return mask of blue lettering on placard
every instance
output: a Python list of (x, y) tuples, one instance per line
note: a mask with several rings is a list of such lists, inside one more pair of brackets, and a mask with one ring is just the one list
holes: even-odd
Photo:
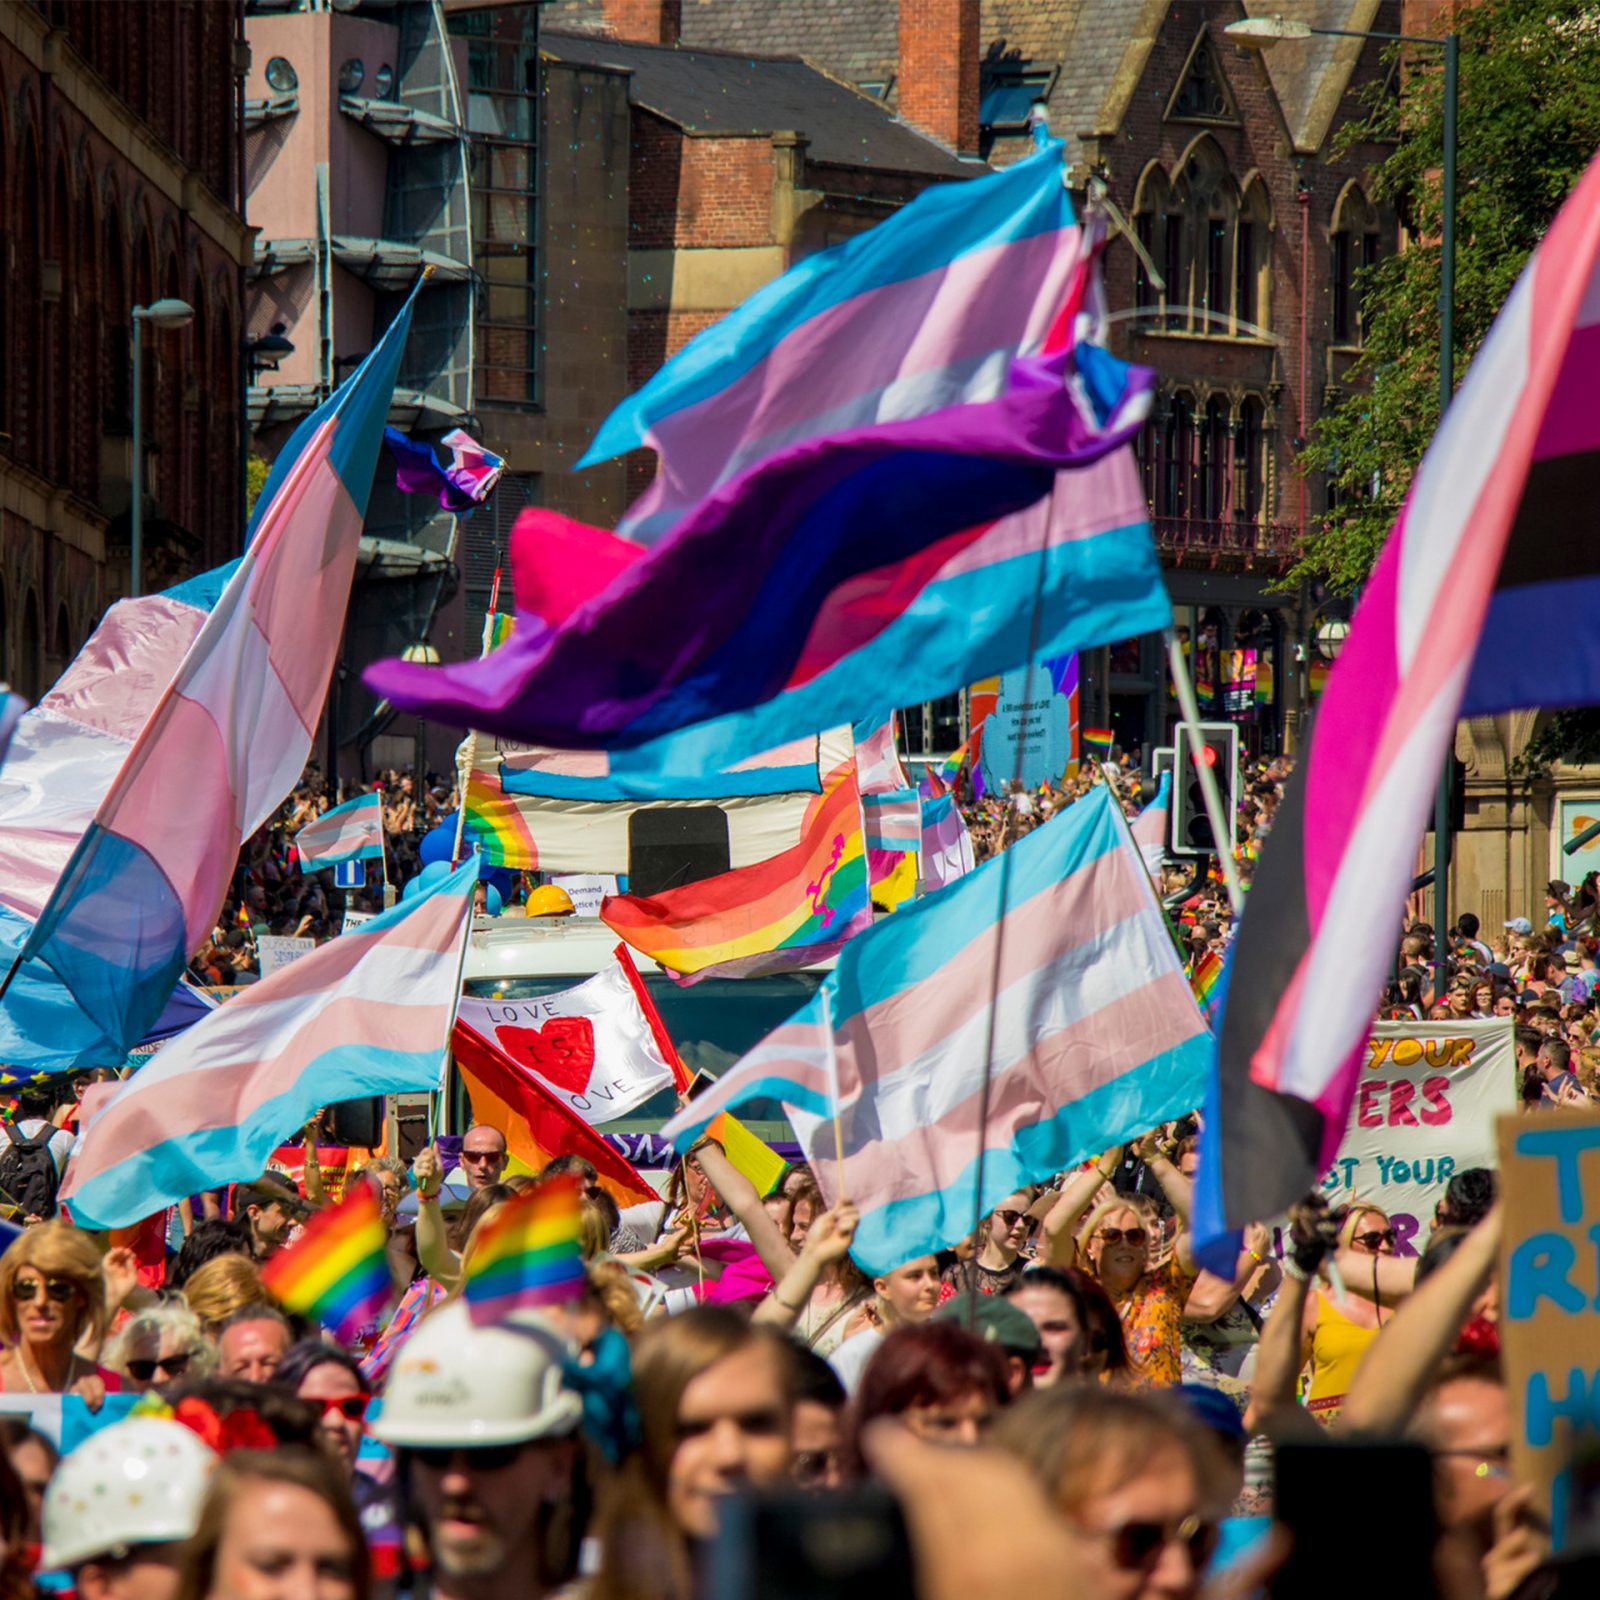
[(1600, 1399), (1600, 1373), (1589, 1375), (1580, 1367), (1570, 1367), (1565, 1395), (1558, 1398), (1551, 1393), (1549, 1374), (1540, 1370), (1530, 1374), (1525, 1391), (1524, 1430), (1527, 1443), (1536, 1449), (1548, 1446), (1553, 1440), (1555, 1421), (1563, 1418), (1575, 1430), (1585, 1429), (1600, 1421), (1595, 1412), (1596, 1401)]
[(1586, 1310), (1586, 1296), (1569, 1279), (1577, 1254), (1572, 1242), (1557, 1232), (1544, 1232), (1523, 1240), (1510, 1254), (1507, 1271), (1506, 1315), (1513, 1321), (1526, 1320), (1534, 1315), (1541, 1298), (1547, 1299), (1563, 1312), (1574, 1315)]
[(1514, 1143), (1519, 1155), (1554, 1159), (1557, 1163), (1558, 1203), (1562, 1220), (1568, 1224), (1580, 1221), (1584, 1214), (1583, 1196), (1579, 1157), (1586, 1152), (1600, 1149), (1600, 1127), (1578, 1126), (1563, 1128), (1546, 1128), (1519, 1134)]

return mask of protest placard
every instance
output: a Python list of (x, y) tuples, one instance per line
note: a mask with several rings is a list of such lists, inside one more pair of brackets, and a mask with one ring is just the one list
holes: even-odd
[(1425, 1247), (1432, 1210), (1456, 1171), (1495, 1165), (1495, 1118), (1517, 1105), (1513, 1027), (1509, 1018), (1456, 1022), (1381, 1022), (1371, 1030), (1345, 1137), (1321, 1188), (1332, 1204), (1366, 1201), (1383, 1208), (1395, 1229), (1397, 1254), (1417, 1254)]
[(608, 895), (619, 893), (617, 876), (601, 874), (561, 874), (551, 877), (550, 882), (565, 891), (572, 900), (576, 916), (598, 918), (602, 901)]
[(265, 936), (257, 938), (257, 948), (260, 976), (265, 978), (315, 949), (316, 941), (308, 937)]
[(1508, 1115), (1497, 1120), (1503, 1203), (1500, 1274), (1501, 1359), (1511, 1413), (1512, 1466), (1517, 1483), (1530, 1483), (1550, 1514), (1555, 1548), (1561, 1550), (1576, 1517), (1592, 1518), (1594, 1464), (1600, 1443), (1600, 1231), (1593, 1219), (1600, 1210), (1600, 1113), (1592, 1108), (1556, 1108), (1531, 1117)]
[(377, 913), (346, 909), (343, 914), (340, 933), (346, 933), (361, 925), (373, 919)]

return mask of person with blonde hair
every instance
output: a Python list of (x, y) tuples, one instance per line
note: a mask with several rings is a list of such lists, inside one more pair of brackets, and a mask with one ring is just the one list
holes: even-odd
[(183, 1300), (170, 1300), (148, 1306), (132, 1316), (106, 1345), (104, 1363), (126, 1377), (130, 1388), (166, 1391), (171, 1385), (189, 1378), (207, 1376), (216, 1367), (217, 1349), (207, 1341), (199, 1316)]
[(258, 1268), (249, 1257), (234, 1252), (214, 1257), (196, 1270), (186, 1282), (183, 1292), (188, 1305), (198, 1318), (207, 1336), (214, 1337), (221, 1325), (238, 1311), (251, 1306), (274, 1304), (273, 1298), (262, 1283)]
[(7, 1347), (0, 1359), (0, 1392), (78, 1394), (97, 1410), (105, 1393), (121, 1390), (121, 1377), (79, 1351), (80, 1344), (97, 1350), (106, 1331), (108, 1313), (101, 1257), (88, 1237), (62, 1221), (54, 1221), (27, 1229), (0, 1255), (0, 1339)]

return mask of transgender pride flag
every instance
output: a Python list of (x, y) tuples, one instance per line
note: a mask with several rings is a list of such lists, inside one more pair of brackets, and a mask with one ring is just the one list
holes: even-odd
[[(761, 1042), (662, 1129), (683, 1152), (717, 1115), (754, 1097), (783, 1101), (830, 1204), (843, 1189), (862, 1211), (851, 1254), (870, 1275), (947, 1246), (970, 1233), (975, 1216), (1024, 1183), (1040, 1180), (1198, 1104), (1205, 1084), (1209, 1038), (1142, 862), (1107, 790), (1098, 789), (950, 888), (897, 911), (847, 944), (811, 1002)], [(981, 1082), (992, 1020), (994, 1031), (989, 1121), (979, 1124)], [(833, 1143), (834, 1082), (837, 1086), (844, 1155), (842, 1176)], [(980, 1137), (985, 1152), (982, 1194), (975, 1192)], [(1002, 859), (1009, 859), (1009, 889), (1002, 903)]]
[(32, 977), (54, 976), (97, 1027), (99, 1042), (75, 1053), (78, 1064), (120, 1062), (160, 1013), (191, 954), (210, 935), (231, 879), (241, 842), (263, 824), (298, 780), (312, 744), (342, 631), (365, 509), (416, 290), (379, 343), (333, 397), (300, 425), (281, 452), (260, 495), (247, 552), (208, 614), (133, 743), (23, 945), (22, 966)]
[(302, 828), (294, 839), (302, 870), (314, 870), (356, 860), (382, 858), (384, 851), (382, 795), (374, 791), (332, 808)]
[(645, 445), (660, 456), (658, 476), (625, 516), (617, 531), (642, 543), (652, 543), (713, 490), (762, 458), (804, 439), (993, 397), (1002, 392), (1012, 358), (1045, 351), (1084, 259), (1083, 240), (1064, 181), (1060, 142), (1002, 171), (929, 189), (885, 221), (834, 248), (807, 257), (696, 338), (606, 419), (577, 470)]
[(95, 1229), (128, 1225), (193, 1192), (260, 1177), (273, 1150), (322, 1105), (370, 1095), (438, 1089), (455, 1012), (478, 867), (476, 857), (427, 891), (389, 910), (245, 989), (156, 1054), (149, 1064), (119, 1087), (81, 1136), (60, 1191), (76, 1225)]

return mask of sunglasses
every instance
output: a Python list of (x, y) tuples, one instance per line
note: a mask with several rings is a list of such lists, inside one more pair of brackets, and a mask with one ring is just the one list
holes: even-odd
[(1024, 1211), (1009, 1209), (998, 1209), (993, 1214), (1004, 1222), (1008, 1229), (1014, 1229), (1020, 1221), (1028, 1220), (1028, 1214)]
[(416, 1447), (407, 1451), (408, 1455), (424, 1466), (437, 1471), (447, 1470), (453, 1462), (458, 1452), (466, 1458), (468, 1466), (474, 1470), (490, 1472), (505, 1469), (519, 1458), (525, 1446), (520, 1442), (478, 1448), (459, 1446), (431, 1447)]
[(127, 1359), (126, 1366), (129, 1376), (140, 1382), (150, 1382), (158, 1372), (164, 1373), (169, 1380), (182, 1377), (188, 1369), (195, 1353), (191, 1350), (165, 1357)]
[(1185, 1547), (1192, 1565), (1197, 1572), (1203, 1570), (1215, 1549), (1217, 1537), (1215, 1525), (1196, 1515), (1190, 1515), (1175, 1525), (1170, 1523), (1137, 1521), (1123, 1524), (1106, 1532), (1115, 1565), (1129, 1571), (1148, 1568), (1156, 1561), (1167, 1544), (1176, 1541)]
[(1392, 1228), (1380, 1231), (1370, 1231), (1352, 1236), (1351, 1243), (1373, 1253), (1377, 1253), (1385, 1243), (1393, 1246), (1396, 1242), (1395, 1232)]
[(371, 1398), (369, 1394), (359, 1393), (334, 1399), (324, 1399), (311, 1402), (320, 1406), (324, 1417), (337, 1410), (346, 1420), (359, 1421), (364, 1418)]
[(35, 1299), (42, 1290), (49, 1299), (57, 1303), (67, 1303), (78, 1293), (78, 1286), (70, 1280), (61, 1278), (48, 1278), (41, 1284), (38, 1279), (18, 1279), (12, 1286), (12, 1293), (15, 1300), (26, 1303)]
[(1143, 1227), (1134, 1227), (1123, 1229), (1112, 1227), (1103, 1227), (1098, 1234), (1102, 1244), (1116, 1244), (1123, 1241), (1131, 1246), (1141, 1246), (1146, 1243), (1147, 1233)]

